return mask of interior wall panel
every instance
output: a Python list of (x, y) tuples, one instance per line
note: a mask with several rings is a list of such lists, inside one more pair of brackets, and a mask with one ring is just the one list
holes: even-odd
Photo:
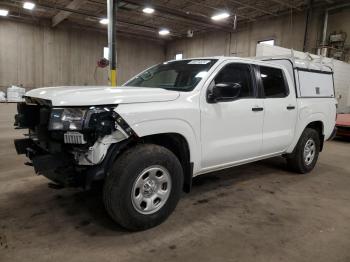
[[(108, 85), (108, 69), (95, 68), (98, 59), (103, 57), (103, 48), (107, 46), (107, 34), (86, 29), (79, 29), (63, 27), (52, 28), (43, 24), (30, 24), (0, 19), (0, 88), (3, 90), (12, 85), (22, 85), (28, 89), (45, 86), (78, 85)], [(165, 50), (164, 43), (130, 37), (120, 36), (118, 40), (118, 84), (121, 84), (140, 71), (150, 66), (165, 61)]]
[[(303, 50), (306, 15), (304, 11), (300, 13), (294, 13), (270, 19), (263, 19), (247, 24), (238, 24), (237, 30), (232, 30), (232, 33), (220, 31), (211, 32), (199, 34), (195, 34), (193, 38), (187, 38), (174, 41), (167, 46), (167, 59), (173, 59), (176, 53), (182, 52), (185, 58), (192, 57), (196, 57), (204, 55), (211, 56), (230, 55), (234, 56), (247, 57), (255, 56), (257, 42), (262, 40), (275, 39), (276, 45), (282, 46), (288, 48), (293, 48), (296, 50)], [(312, 52), (316, 49), (320, 28), (320, 23), (322, 23), (323, 10), (316, 10), (313, 14), (310, 23), (308, 47), (308, 51)]]

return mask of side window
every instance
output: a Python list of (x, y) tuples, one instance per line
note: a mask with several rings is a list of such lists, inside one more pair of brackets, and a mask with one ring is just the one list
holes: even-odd
[(234, 63), (233, 64), (229, 64), (224, 67), (218, 74), (215, 78), (214, 80), (214, 84), (233, 84), (237, 83), (241, 85), (242, 87), (241, 92), (239, 96), (239, 98), (245, 98), (254, 97), (254, 92), (251, 73), (250, 66), (246, 64), (242, 64)]
[(260, 74), (262, 82), (265, 97), (268, 98), (282, 98), (288, 96), (289, 93), (286, 84), (283, 72), (281, 69), (262, 66), (260, 66)]

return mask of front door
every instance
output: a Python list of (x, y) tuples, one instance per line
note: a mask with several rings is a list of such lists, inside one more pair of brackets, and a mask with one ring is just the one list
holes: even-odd
[[(202, 90), (200, 106), (201, 108), (201, 133), (202, 155), (202, 168), (208, 170), (223, 167), (243, 160), (247, 160), (256, 157), (261, 153), (262, 141), (262, 135), (264, 108), (263, 99), (258, 99), (255, 79), (252, 66), (246, 63), (234, 63), (227, 61), (214, 73)], [(211, 85), (224, 84), (228, 83), (241, 85), (241, 91), (238, 98), (233, 101), (226, 102), (208, 103), (207, 98), (207, 90)]]

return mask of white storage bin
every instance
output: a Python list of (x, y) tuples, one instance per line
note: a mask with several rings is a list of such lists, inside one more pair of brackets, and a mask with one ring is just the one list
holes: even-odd
[(25, 88), (14, 86), (12, 86), (7, 89), (7, 101), (10, 102), (21, 102), (23, 101), (23, 97), (25, 93)]
[(0, 102), (5, 102), (6, 100), (6, 96), (4, 92), (0, 91)]

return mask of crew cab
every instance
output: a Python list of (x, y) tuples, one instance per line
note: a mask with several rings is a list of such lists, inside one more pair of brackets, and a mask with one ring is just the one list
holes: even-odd
[(190, 192), (193, 177), (210, 172), (282, 155), (292, 170), (304, 174), (313, 170), (325, 140), (330, 138), (334, 130), (336, 115), (332, 69), (320, 64), (288, 58), (247, 59), (231, 57), (210, 57), (165, 62), (145, 70), (120, 87), (88, 86), (37, 88), (26, 93), (24, 103), (18, 104), (18, 113), (15, 118), (15, 127), (29, 130), (26, 138), (14, 141), (18, 154), (26, 154), (37, 173), (50, 179), (56, 187), (75, 186), (87, 189), (96, 181), (104, 182), (103, 197), (105, 206), (109, 214), (117, 223), (130, 230), (143, 230), (160, 224), (170, 215), (177, 205), (182, 191)]

